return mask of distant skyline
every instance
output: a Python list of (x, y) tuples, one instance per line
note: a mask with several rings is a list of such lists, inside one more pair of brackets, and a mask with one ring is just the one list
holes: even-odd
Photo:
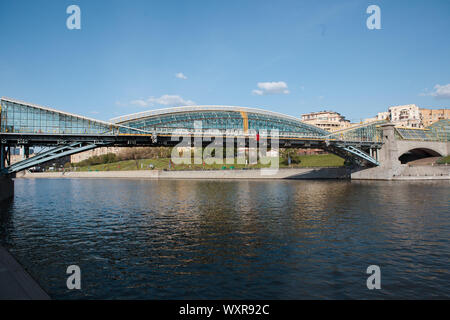
[[(337, 1), (264, 1), (242, 0), (150, 1), (146, 0), (122, 1), (77, 1), (55, 0), (43, 1), (1, 0), (0, 5), (0, 95), (102, 120), (147, 110), (186, 105), (229, 105), (264, 109), (298, 117), (304, 113), (328, 110), (339, 112), (353, 122), (376, 115), (394, 105), (415, 104), (422, 108), (448, 108), (450, 104), (450, 1), (365, 1), (359, 0)], [(369, 30), (366, 26), (368, 5), (378, 5), (381, 10), (381, 30)], [(81, 10), (81, 30), (68, 30), (66, 7), (77, 4)]]

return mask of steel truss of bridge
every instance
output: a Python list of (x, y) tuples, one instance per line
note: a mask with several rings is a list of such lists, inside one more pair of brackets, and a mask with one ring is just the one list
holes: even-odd
[[(9, 174), (21, 171), (58, 158), (71, 155), (101, 147), (159, 147), (164, 146), (173, 147), (183, 141), (183, 146), (199, 146), (195, 140), (198, 136), (194, 135), (179, 136), (175, 139), (168, 135), (151, 134), (147, 135), (88, 136), (80, 135), (52, 135), (18, 134), (9, 133), (0, 135), (1, 143), (1, 153), (2, 173)], [(277, 144), (279, 148), (313, 148), (322, 149), (336, 154), (350, 161), (363, 165), (379, 165), (378, 161), (369, 155), (370, 150), (380, 149), (382, 144), (378, 142), (329, 140), (325, 138), (316, 138), (312, 139), (306, 138), (278, 137)], [(13, 164), (9, 163), (9, 148), (14, 147), (25, 147), (25, 151), (34, 146), (45, 147), (51, 147), (50, 149)], [(234, 147), (246, 147), (271, 148), (273, 140), (261, 137), (256, 142), (256, 136), (241, 136), (232, 138)], [(202, 140), (202, 148), (214, 143), (216, 136)], [(229, 142), (225, 145), (226, 140), (231, 138), (223, 134), (220, 138), (226, 147), (230, 146)]]

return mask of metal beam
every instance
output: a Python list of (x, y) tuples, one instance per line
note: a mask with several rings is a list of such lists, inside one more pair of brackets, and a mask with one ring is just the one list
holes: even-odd
[(361, 150), (353, 146), (347, 146), (339, 144), (335, 145), (339, 148), (344, 150), (350, 153), (355, 156), (365, 160), (377, 166), (381, 165), (380, 164), (379, 162), (368, 154)]
[(13, 165), (6, 168), (8, 174), (12, 173), (27, 169), (48, 161), (89, 150), (94, 149), (100, 146), (104, 146), (104, 144), (100, 144), (80, 142), (76, 142), (68, 145), (64, 145), (53, 148), (45, 152), (24, 160), (16, 163)]

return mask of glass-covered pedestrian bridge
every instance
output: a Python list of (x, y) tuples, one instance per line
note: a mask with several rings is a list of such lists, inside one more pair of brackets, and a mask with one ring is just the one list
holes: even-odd
[(4, 133), (27, 134), (73, 135), (114, 135), (121, 132), (126, 133), (143, 133), (138, 130), (133, 130), (106, 122), (64, 112), (41, 106), (7, 98), (1, 98), (0, 113), (0, 132)]
[(5, 133), (28, 134), (79, 135), (131, 135), (154, 134), (170, 134), (182, 129), (190, 133), (198, 132), (199, 127), (202, 131), (215, 130), (225, 134), (247, 134), (253, 132), (278, 130), (280, 136), (319, 138), (326, 136), (328, 132), (317, 127), (303, 123), (298, 118), (264, 110), (238, 107), (218, 106), (195, 106), (170, 108), (133, 114), (116, 118), (108, 122), (101, 121), (72, 114), (55, 110), (50, 108), (27, 103), (7, 98), (1, 98), (0, 132)]
[[(276, 131), (280, 147), (312, 147), (324, 149), (347, 158), (363, 160), (378, 166), (376, 159), (369, 155), (375, 149), (382, 148), (382, 122), (362, 124), (336, 132), (330, 133), (315, 126), (304, 123), (294, 117), (261, 109), (226, 106), (193, 106), (169, 108), (149, 111), (118, 117), (106, 122), (8, 98), (0, 98), (0, 157), (1, 170), (5, 170), (10, 148), (16, 146), (22, 146), (26, 149), (32, 146), (49, 146), (54, 148), (47, 152), (8, 167), (9, 173), (19, 171), (46, 160), (50, 160), (103, 146), (154, 146), (159, 145), (174, 146), (173, 135), (193, 134), (207, 137), (208, 133), (228, 135), (238, 137), (243, 136), (246, 140), (255, 139), (257, 134), (263, 137)], [(442, 141), (449, 138), (448, 121), (434, 125), (431, 129), (410, 131), (397, 128), (397, 136), (401, 139), (422, 139)]]

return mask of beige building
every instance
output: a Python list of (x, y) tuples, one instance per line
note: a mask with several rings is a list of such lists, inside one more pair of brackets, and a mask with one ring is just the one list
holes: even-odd
[(388, 111), (386, 112), (381, 112), (377, 114), (377, 116), (369, 118), (362, 120), (362, 123), (368, 123), (376, 121), (384, 120), (388, 120), (390, 119), (390, 115)]
[(385, 112), (380, 112), (374, 117), (365, 119), (363, 122), (365, 123), (372, 122), (378, 120), (388, 120), (398, 126), (406, 127), (421, 128), (426, 127), (432, 124), (437, 121), (445, 119), (450, 119), (450, 109), (430, 109), (420, 108), (414, 104), (407, 105), (393, 106), (389, 108), (389, 111)]
[(377, 115), (376, 120), (389, 120), (390, 118), (390, 112), (388, 111), (384, 112), (379, 112)]
[(345, 117), (336, 112), (332, 111), (321, 111), (319, 112), (315, 112), (301, 115), (301, 120), (306, 123), (314, 125), (331, 132), (334, 131), (349, 127), (350, 125), (350, 121), (345, 119)]
[(421, 117), (422, 122), (424, 127), (426, 127), (440, 120), (446, 119), (450, 119), (450, 109), (430, 109), (420, 108), (419, 110)]
[(423, 127), (420, 114), (419, 107), (414, 104), (408, 104), (410, 105), (405, 105), (393, 106), (389, 108), (390, 121), (398, 126), (406, 127), (421, 128)]

